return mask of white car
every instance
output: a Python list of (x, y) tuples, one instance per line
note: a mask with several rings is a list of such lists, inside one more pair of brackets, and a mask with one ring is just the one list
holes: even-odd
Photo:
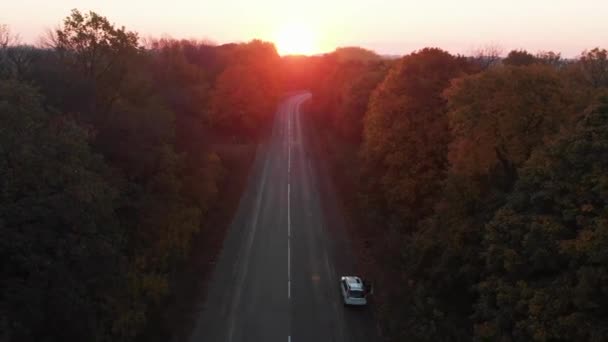
[(366, 305), (367, 303), (366, 297), (367, 293), (365, 286), (361, 278), (354, 276), (342, 276), (340, 280), (340, 287), (343, 299), (345, 305)]

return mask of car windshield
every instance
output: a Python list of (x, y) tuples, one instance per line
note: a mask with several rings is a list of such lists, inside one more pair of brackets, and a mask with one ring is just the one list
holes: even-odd
[(352, 290), (349, 292), (349, 296), (353, 298), (364, 298), (364, 292), (360, 290)]

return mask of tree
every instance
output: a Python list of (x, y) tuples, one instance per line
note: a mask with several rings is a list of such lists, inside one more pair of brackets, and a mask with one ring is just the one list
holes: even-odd
[(169, 105), (176, 113), (178, 118), (183, 115), (195, 117), (202, 122), (209, 108), (211, 80), (208, 70), (204, 69), (197, 64), (198, 55), (197, 51), (205, 48), (207, 46), (194, 41), (162, 39), (152, 42), (151, 53), (153, 61), (149, 72), (153, 74), (158, 88), (167, 100)]
[(364, 139), (361, 152), (366, 171), (370, 189), (375, 188), (380, 194), (379, 200), (390, 215), (397, 215), (400, 226), (412, 227), (416, 221), (430, 213), (436, 197), (440, 192), (447, 165), (448, 129), (446, 111), (446, 101), (440, 96), (452, 78), (462, 75), (466, 69), (466, 61), (452, 56), (443, 50), (427, 48), (407, 56), (394, 66), (385, 79), (372, 95), (365, 119)]
[(6, 25), (0, 23), (0, 78), (8, 78), (14, 76), (14, 71), (11, 67), (11, 58), (10, 51), (12, 47), (19, 44), (19, 36), (12, 34), (10, 28)]
[(353, 62), (365, 62), (363, 63), (372, 62), (376, 62), (381, 60), (381, 56), (373, 51), (366, 49), (358, 47), (339, 47), (331, 54), (335, 56), (338, 63)]
[(74, 8), (69, 16), (64, 19), (63, 27), (57, 30), (54, 47), (66, 65), (70, 66), (74, 79), (81, 78), (83, 83), (94, 94), (97, 104), (91, 109), (105, 113), (109, 112), (114, 104), (118, 99), (125, 83), (126, 77), (137, 63), (137, 57), (139, 52), (138, 37), (136, 33), (128, 31), (123, 27), (118, 29), (104, 17), (92, 12), (83, 14)]
[(571, 103), (566, 86), (553, 69), (541, 66), (507, 67), (490, 70), (484, 73), (465, 77), (455, 81), (445, 93), (449, 108), (449, 119), (453, 140), (450, 144), (450, 163), (454, 172), (470, 175), (497, 174), (507, 188), (517, 179), (517, 170), (529, 157), (531, 153), (537, 146), (546, 142), (548, 138), (569, 122), (568, 109)]
[(235, 58), (235, 63), (228, 66), (218, 77), (212, 96), (211, 111), (209, 115), (209, 121), (214, 127), (228, 133), (243, 136), (256, 137), (261, 133), (261, 129), (268, 127), (274, 114), (279, 94), (279, 80), (274, 66), (278, 64), (278, 55), (273, 45), (259, 41), (252, 42), (234, 47), (228, 58)]
[[(209, 211), (215, 206), (220, 193), (218, 186), (226, 170), (209, 137), (227, 137), (209, 126), (212, 92), (220, 73), (239, 70), (244, 73), (232, 76), (226, 88), (229, 92), (244, 74), (249, 78), (244, 96), (250, 102), (244, 108), (252, 111), (255, 128), (261, 127), (270, 121), (278, 94), (277, 55), (272, 44), (257, 41), (225, 47), (217, 47), (190, 41), (166, 41), (147, 51), (139, 47), (137, 33), (117, 27), (104, 17), (93, 12), (84, 14), (74, 10), (48, 38), (44, 47), (12, 46), (2, 33), (0, 90), (0, 229), (3, 239), (0, 243), (0, 256), (4, 260), (0, 285), (0, 341), (131, 341), (146, 336), (142, 333), (159, 322), (152, 318), (164, 309), (178, 271), (188, 256), (193, 237), (202, 230)], [(189, 130), (175, 130), (176, 123), (182, 128), (188, 126)]]
[[(447, 102), (441, 95), (452, 79), (463, 75), (471, 69), (466, 59), (452, 56), (446, 52), (438, 49), (425, 49), (402, 58), (394, 67), (372, 95), (364, 121), (364, 138), (361, 150), (363, 169), (362, 203), (366, 212), (373, 216), (372, 220), (381, 234), (382, 272), (385, 279), (400, 279), (398, 287), (391, 286), (392, 281), (380, 279), (381, 286), (386, 287), (386, 295), (389, 301), (383, 309), (386, 329), (397, 340), (408, 338), (433, 340), (447, 333), (454, 320), (449, 320), (437, 302), (438, 294), (429, 288), (438, 289), (439, 285), (428, 282), (429, 274), (436, 274), (437, 268), (427, 263), (438, 251), (423, 240), (417, 237), (423, 233), (419, 228), (434, 212), (436, 204), (441, 197), (448, 168), (447, 156), (449, 139), (447, 109)], [(422, 264), (427, 266), (419, 273)]]
[(516, 66), (523, 66), (533, 64), (537, 62), (536, 57), (525, 50), (512, 50), (503, 61), (503, 64), (507, 65)]
[(0, 24), (0, 50), (8, 48), (10, 46), (19, 44), (20, 38), (19, 40), (19, 36), (12, 33), (8, 25), (2, 24)]
[[(69, 77), (81, 86), (83, 96), (75, 100), (65, 88), (62, 95), (67, 97), (61, 104), (75, 112), (75, 117), (93, 131), (92, 148), (103, 156), (113, 169), (112, 181), (120, 193), (116, 201), (116, 215), (125, 232), (123, 236), (125, 247), (122, 251), (123, 286), (109, 306), (113, 312), (111, 334), (115, 339), (132, 339), (144, 330), (147, 315), (158, 306), (169, 291), (169, 275), (175, 265), (187, 256), (192, 237), (201, 228), (201, 216), (207, 204), (198, 202), (211, 194), (190, 194), (183, 186), (183, 175), (193, 173), (186, 169), (184, 156), (176, 153), (174, 127), (175, 116), (155, 86), (152, 70), (153, 60), (139, 48), (136, 34), (123, 28), (117, 29), (105, 18), (93, 12), (83, 15), (75, 10), (64, 22), (63, 28), (57, 31), (55, 54), (59, 56), (59, 65), (67, 70), (65, 77)], [(188, 169), (204, 168), (203, 164)], [(201, 179), (212, 183), (216, 179)]]
[(580, 58), (580, 63), (583, 74), (587, 81), (595, 88), (608, 87), (608, 51), (604, 49), (595, 48), (591, 50), (583, 52)]
[(472, 54), (474, 63), (478, 65), (481, 70), (485, 70), (491, 67), (496, 65), (500, 60), (503, 53), (503, 49), (498, 45), (490, 44), (474, 50)]
[[(534, 65), (523, 67), (495, 67), (480, 73), (455, 79), (444, 93), (447, 104), (446, 115), (449, 127), (448, 164), (429, 213), (418, 222), (409, 234), (402, 235), (398, 245), (398, 253), (390, 253), (392, 262), (398, 264), (398, 274), (408, 286), (406, 290), (396, 289), (390, 300), (396, 305), (388, 305), (389, 316), (394, 318), (387, 318), (390, 331), (398, 339), (413, 338), (423, 340), (471, 340), (473, 336), (473, 315), (478, 298), (476, 286), (484, 277), (484, 263), (481, 255), (484, 226), (504, 203), (518, 177), (518, 170), (534, 151), (555, 137), (562, 127), (573, 121), (568, 115), (570, 102), (566, 86), (552, 67)], [(420, 187), (427, 179), (414, 178)], [(418, 159), (408, 158), (416, 165)]]
[(108, 337), (112, 321), (111, 302), (115, 292), (125, 285), (121, 281), (120, 251), (122, 247), (122, 233), (115, 214), (118, 191), (107, 180), (110, 171), (99, 155), (92, 153), (88, 145), (88, 132), (68, 118), (57, 114), (52, 115), (44, 110), (40, 95), (31, 88), (15, 81), (0, 81), (0, 176), (3, 181), (0, 185), (0, 230), (3, 238), (0, 244), (0, 256), (3, 260), (0, 302), (0, 318), (10, 341), (30, 341), (103, 340)]
[(555, 67), (559, 67), (564, 66), (565, 62), (562, 58), (560, 53), (556, 53), (552, 51), (542, 51), (537, 53), (535, 57), (537, 62), (541, 64), (543, 64)]
[(353, 79), (343, 85), (342, 96), (342, 103), (336, 112), (335, 119), (335, 124), (343, 137), (358, 144), (361, 142), (363, 133), (363, 121), (368, 105), (371, 94), (385, 77), (388, 71), (389, 66), (382, 61), (377, 63), (370, 63), (362, 67), (358, 75), (353, 77)]
[(608, 302), (605, 285), (608, 280), (608, 258), (605, 247), (608, 242), (608, 225), (606, 209), (608, 205), (608, 163), (605, 157), (608, 153), (608, 98), (604, 97), (597, 105), (592, 106), (573, 133), (562, 137), (548, 147), (540, 149), (522, 168), (521, 177), (507, 204), (495, 214), (493, 220), (487, 225), (483, 242), (487, 276), (478, 286), (481, 296), (476, 309), (476, 335), (481, 340), (545, 341), (554, 340), (602, 341), (608, 338), (606, 329), (607, 319), (605, 307)]

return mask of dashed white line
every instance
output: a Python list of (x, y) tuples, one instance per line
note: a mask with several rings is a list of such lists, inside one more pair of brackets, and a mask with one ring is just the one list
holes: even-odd
[(288, 164), (287, 187), (287, 234), (287, 259), (288, 291), (288, 300), (290, 297), (290, 287), (291, 283), (290, 278), (290, 237), (291, 233), (290, 204), (290, 181), (291, 159), (291, 112), (288, 111), (287, 124), (287, 130), (288, 160)]
[(288, 151), (288, 183), (291, 169), (291, 116), (289, 116), (288, 119), (287, 139)]
[(288, 233), (288, 240), (290, 237), (290, 185), (288, 182), (287, 189), (287, 217), (288, 225), (287, 223)]

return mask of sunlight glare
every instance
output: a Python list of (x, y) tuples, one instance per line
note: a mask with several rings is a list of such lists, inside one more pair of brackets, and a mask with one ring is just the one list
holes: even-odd
[(316, 45), (316, 38), (312, 30), (305, 25), (292, 23), (287, 25), (278, 31), (275, 41), (276, 46), (280, 55), (310, 55), (316, 53), (318, 48)]

